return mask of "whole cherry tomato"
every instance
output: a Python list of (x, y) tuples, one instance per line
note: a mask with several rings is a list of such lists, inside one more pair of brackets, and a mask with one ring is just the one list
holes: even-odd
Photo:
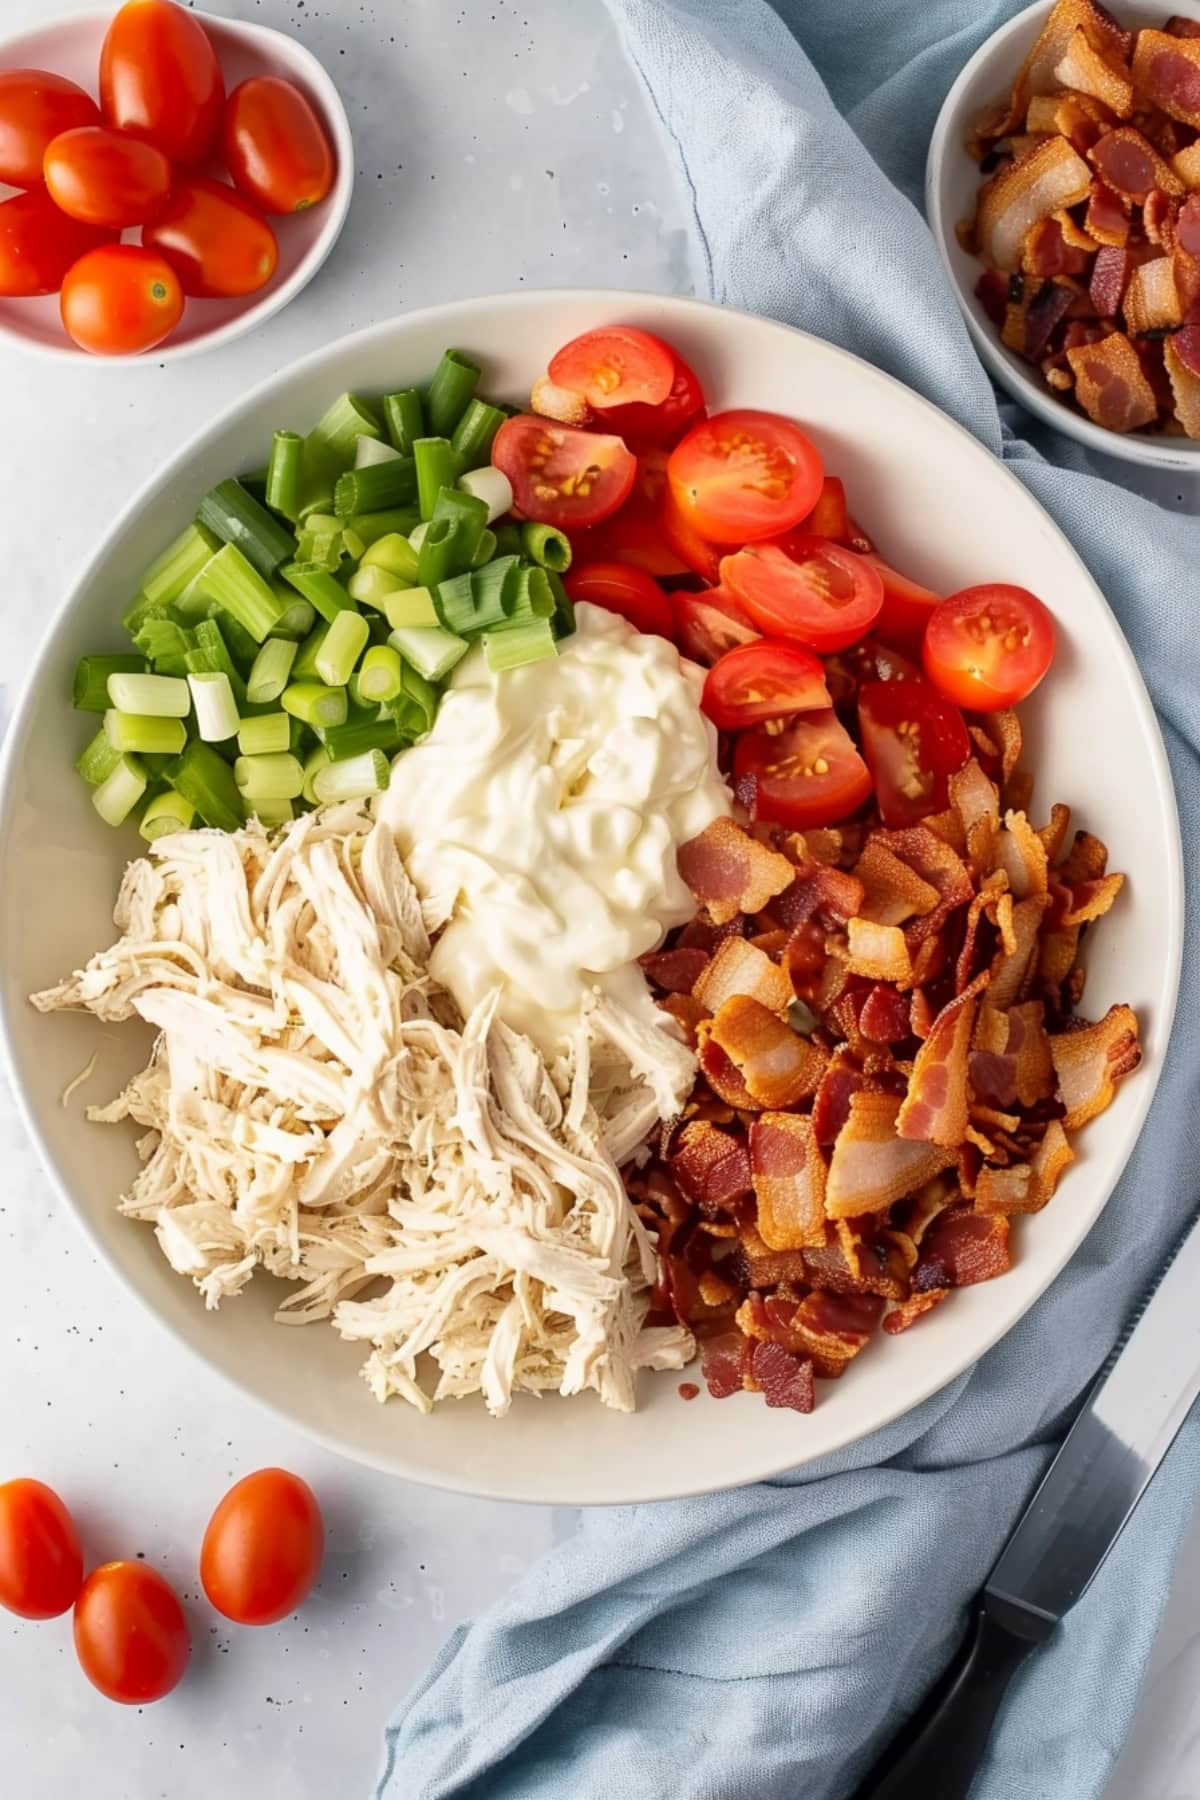
[(186, 296), (226, 297), (250, 294), (264, 285), (275, 271), (279, 254), (275, 234), (265, 219), (230, 185), (204, 176), (176, 182), (164, 207), (142, 232), (142, 243), (162, 255), (176, 271)]
[(581, 564), (566, 577), (565, 585), (572, 602), (589, 602), (621, 615), (640, 632), (672, 639), (674, 626), (671, 605), (657, 581), (639, 566), (614, 561), (597, 561)]
[(184, 1673), (190, 1652), (190, 1636), (181, 1604), (172, 1586), (156, 1571), (139, 1561), (116, 1561), (100, 1566), (87, 1577), (75, 1603), (74, 1638), (78, 1659), (89, 1680), (108, 1698), (126, 1704), (143, 1704), (162, 1698), (174, 1688)]
[(280, 77), (252, 77), (234, 90), (226, 105), (224, 123), (224, 157), (236, 186), (267, 214), (291, 214), (316, 204), (329, 192), (334, 176), (334, 154), (320, 119), (299, 89)]
[(205, 1593), (215, 1608), (239, 1624), (262, 1625), (280, 1620), (299, 1606), (311, 1589), (319, 1573), (324, 1547), (324, 1528), (320, 1508), (310, 1487), (299, 1477), (279, 1468), (266, 1468), (247, 1476), (233, 1486), (215, 1509), (204, 1536), (199, 1570)]
[(47, 147), (44, 159), (45, 183), (53, 201), (72, 218), (91, 225), (119, 229), (144, 222), (165, 202), (170, 188), (171, 173), (168, 159), (155, 147), (101, 126), (80, 127), (59, 135)]
[(162, 341), (176, 327), (183, 310), (183, 294), (179, 279), (168, 263), (153, 251), (131, 244), (113, 244), (91, 251), (72, 266), (63, 282), (60, 307), (63, 325), (79, 347), (97, 354), (128, 354), (143, 351)]
[(52, 72), (29, 68), (0, 71), (0, 182), (26, 188), (39, 187), (43, 179), (43, 158), (48, 143), (63, 132), (83, 125), (100, 124), (100, 111), (90, 96), (74, 83)]
[(45, 1619), (62, 1614), (73, 1605), (83, 1578), (82, 1554), (76, 1528), (68, 1510), (55, 1491), (37, 1480), (22, 1478), (0, 1484), (0, 1605), (27, 1619)]
[(100, 63), (100, 96), (104, 119), (110, 124), (154, 145), (173, 161), (192, 165), (206, 154), (219, 132), (225, 86), (216, 53), (203, 27), (188, 11), (169, 0), (129, 0), (114, 16), (103, 42)]
[(110, 240), (113, 234), (67, 217), (42, 189), (21, 193), (0, 204), (0, 296), (46, 295), (58, 291), (70, 266), (87, 252)]

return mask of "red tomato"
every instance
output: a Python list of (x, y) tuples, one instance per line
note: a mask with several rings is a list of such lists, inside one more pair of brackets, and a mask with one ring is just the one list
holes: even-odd
[(0, 1485), (0, 1605), (24, 1618), (38, 1620), (58, 1616), (72, 1607), (83, 1578), (82, 1554), (76, 1529), (69, 1511), (54, 1490), (37, 1480), (22, 1477)]
[(591, 562), (572, 570), (564, 582), (572, 602), (590, 602), (621, 615), (640, 632), (659, 635), (671, 641), (673, 637), (673, 617), (670, 604), (658, 583), (641, 568), (618, 562)]
[(882, 605), (882, 583), (870, 563), (850, 550), (823, 538), (792, 534), (787, 552), (772, 544), (755, 544), (721, 561), (721, 579), (765, 633), (794, 638), (825, 654), (859, 641), (871, 628)]
[(966, 588), (942, 601), (930, 617), (925, 633), (923, 653), (926, 672), (934, 683), (959, 705), (972, 710), (991, 711), (1011, 707), (1031, 693), (1045, 675), (1054, 656), (1056, 637), (1053, 618), (1041, 601), (1025, 588), (1006, 584), (984, 584)]
[(654, 407), (664, 403), (671, 390), (675, 369), (674, 353), (662, 340), (636, 327), (617, 325), (585, 332), (560, 349), (549, 362), (548, 373), (552, 382), (579, 394), (597, 411), (632, 402)]
[(0, 71), (0, 182), (24, 188), (40, 187), (43, 179), (43, 157), (48, 144), (57, 136), (76, 127), (100, 124), (100, 111), (89, 95), (74, 83), (52, 72), (29, 68)]
[(247, 1476), (233, 1486), (217, 1506), (206, 1530), (201, 1551), (200, 1574), (205, 1593), (216, 1609), (239, 1624), (264, 1625), (283, 1619), (303, 1602), (318, 1577), (324, 1549), (324, 1527), (319, 1505), (310, 1487), (301, 1478), (279, 1468), (265, 1468)]
[(734, 754), (735, 789), (756, 819), (802, 829), (843, 822), (871, 796), (871, 779), (866, 766), (834, 711), (825, 709), (788, 719), (780, 730), (758, 725), (738, 736)]
[(762, 637), (737, 601), (723, 589), (716, 587), (697, 593), (678, 591), (671, 596), (676, 641), (683, 653), (698, 663), (710, 665), (736, 647), (756, 642)]
[(652, 444), (669, 447), (677, 442), (687, 428), (705, 413), (705, 401), (703, 391), (694, 370), (674, 351), (674, 370), (672, 383), (665, 399), (657, 405), (636, 401), (604, 408), (605, 425), (637, 445)]
[(124, 354), (142, 352), (163, 340), (174, 328), (183, 312), (183, 295), (178, 278), (168, 263), (149, 249), (127, 244), (112, 244), (89, 252), (72, 266), (63, 282), (60, 305), (63, 325), (79, 347), (97, 354)]
[(858, 712), (864, 755), (871, 773), (883, 823), (890, 828), (903, 828), (948, 805), (947, 777), (962, 767), (972, 750), (964, 721), (955, 707), (923, 680), (900, 680), (866, 682), (859, 691)]
[(850, 545), (850, 525), (844, 485), (840, 478), (825, 475), (821, 492), (811, 513), (802, 525), (807, 533), (833, 540), (844, 545)]
[(87, 1678), (108, 1698), (126, 1704), (143, 1704), (162, 1698), (174, 1688), (184, 1673), (190, 1652), (190, 1636), (180, 1601), (167, 1580), (143, 1562), (118, 1560), (99, 1566), (85, 1581), (74, 1606), (74, 1637), (77, 1656)]
[(278, 246), (272, 227), (229, 184), (203, 176), (176, 182), (165, 206), (142, 232), (142, 243), (162, 255), (177, 273), (186, 296), (229, 297), (252, 293), (269, 281), (278, 263)]
[(71, 217), (91, 225), (119, 229), (145, 221), (164, 203), (170, 188), (171, 173), (168, 159), (154, 146), (100, 126), (74, 128), (51, 141), (44, 156), (45, 183), (54, 202)]
[(793, 422), (775, 414), (749, 409), (724, 412), (693, 426), (672, 452), (667, 469), (672, 495), (689, 523), (700, 536), (718, 544), (738, 544), (779, 535), (794, 526), (812, 510), (822, 487), (822, 465), (816, 447)]
[(188, 11), (169, 0), (129, 0), (114, 16), (102, 44), (100, 64), (100, 97), (105, 121), (157, 147), (173, 161), (189, 165), (198, 162), (212, 146), (219, 127), (224, 97), (224, 83), (218, 58), (206, 31)]
[(636, 460), (620, 438), (557, 423), (532, 413), (507, 418), (493, 440), (492, 463), (507, 476), (513, 489), (516, 507), (523, 516), (567, 530), (594, 525), (617, 511), (631, 492), (636, 473)]
[(696, 532), (677, 503), (668, 485), (663, 495), (660, 508), (660, 518), (664, 534), (673, 550), (686, 567), (712, 585), (717, 585), (720, 580), (721, 547), (708, 542)]
[(662, 497), (666, 490), (666, 450), (652, 444), (639, 450), (634, 486), (623, 507), (600, 525), (572, 535), (573, 549), (578, 561), (617, 561), (635, 565), (656, 578), (688, 573), (688, 567), (674, 550), (663, 528), (661, 517)]
[(58, 291), (69, 267), (81, 256), (111, 239), (113, 234), (68, 218), (42, 190), (33, 190), (0, 203), (0, 296), (44, 295)]
[(265, 213), (290, 214), (315, 205), (325, 197), (333, 183), (335, 168), (333, 151), (321, 121), (302, 92), (284, 79), (271, 76), (250, 78), (234, 90), (225, 109), (224, 134), (225, 159), (235, 184)]
[(879, 573), (883, 587), (883, 604), (874, 629), (880, 639), (898, 649), (914, 654), (920, 651), (926, 627), (934, 609), (940, 604), (940, 596), (893, 569), (880, 558), (872, 554), (869, 559)]
[(822, 664), (814, 654), (798, 646), (761, 640), (727, 651), (707, 673), (701, 707), (718, 728), (732, 733), (767, 720), (830, 707)]

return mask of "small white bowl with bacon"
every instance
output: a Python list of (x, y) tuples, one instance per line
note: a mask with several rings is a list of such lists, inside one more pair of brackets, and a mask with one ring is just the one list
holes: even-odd
[(1168, 18), (1168, 0), (1121, 0), (1117, 18), (1094, 0), (1040, 0), (988, 38), (964, 68), (942, 106), (931, 141), (926, 172), (926, 213), (976, 348), (993, 378), (1038, 417), (1092, 449), (1148, 467), (1200, 473), (1200, 3), (1176, 0), (1181, 10)]

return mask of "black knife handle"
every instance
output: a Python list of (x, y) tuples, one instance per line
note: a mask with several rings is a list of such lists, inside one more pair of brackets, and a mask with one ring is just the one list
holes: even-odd
[[(899, 1735), (890, 1744), (854, 1796), (854, 1800), (966, 1800), (998, 1710), (1012, 1676), (1053, 1626), (1053, 1620), (1034, 1625), (1037, 1636), (1024, 1635), (1001, 1622), (981, 1599), (962, 1647), (944, 1674)], [(1028, 1632), (1031, 1623), (1025, 1614), (1016, 1622)]]

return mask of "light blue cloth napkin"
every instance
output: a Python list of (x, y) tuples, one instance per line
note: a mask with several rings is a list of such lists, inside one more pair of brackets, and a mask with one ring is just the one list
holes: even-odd
[[(457, 1633), (388, 1728), (383, 1800), (840, 1800), (949, 1657), (975, 1592), (1136, 1296), (1200, 1201), (1194, 1138), (1200, 1092), (1199, 927), (1190, 912), (1179, 1018), (1152, 1114), (1119, 1189), (1073, 1263), (1015, 1330), (969, 1374), (875, 1438), (791, 1477), (694, 1501), (594, 1513), (487, 1615)], [(698, 290), (715, 299), (798, 324), (850, 348), (919, 389), (1006, 459), (1079, 548), (1120, 619), (1158, 706), (1180, 802), (1190, 897), (1200, 892), (1200, 797), (1197, 620), (1200, 521), (1168, 513), (1085, 472), (1083, 454), (1047, 432), (1038, 452), (1011, 436), (967, 336), (919, 209), (923, 160), (936, 109), (959, 67), (1020, 0), (754, 0), (608, 0), (628, 53), (642, 76), (691, 205)], [(973, 1791), (977, 1800), (1090, 1800), (1101, 1793), (1127, 1730), (1179, 1540), (1200, 1487), (1200, 1430), (1193, 1418), (1095, 1586), (1015, 1684)]]

